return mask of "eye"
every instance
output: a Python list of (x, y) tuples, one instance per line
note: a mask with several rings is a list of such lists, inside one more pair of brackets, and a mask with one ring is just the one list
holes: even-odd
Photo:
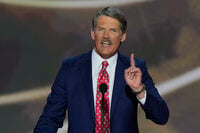
[(112, 32), (117, 32), (117, 29), (113, 29), (115, 28), (111, 29)]
[(98, 26), (97, 31), (101, 31), (105, 29), (101, 27), (99, 27)]

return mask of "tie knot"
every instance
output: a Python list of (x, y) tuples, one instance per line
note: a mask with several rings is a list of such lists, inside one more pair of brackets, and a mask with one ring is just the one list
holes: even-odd
[(103, 61), (102, 64), (102, 69), (106, 70), (105, 69), (107, 68), (108, 64), (108, 62), (107, 61)]

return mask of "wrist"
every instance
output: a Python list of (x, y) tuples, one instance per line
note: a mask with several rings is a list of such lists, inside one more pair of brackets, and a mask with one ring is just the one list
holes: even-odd
[(145, 85), (143, 84), (139, 87), (142, 88), (138, 91), (134, 91), (133, 89), (133, 91), (135, 94), (137, 96), (144, 92), (146, 89)]
[(136, 96), (138, 100), (140, 100), (144, 98), (146, 94), (146, 91), (145, 90), (143, 91), (137, 95)]

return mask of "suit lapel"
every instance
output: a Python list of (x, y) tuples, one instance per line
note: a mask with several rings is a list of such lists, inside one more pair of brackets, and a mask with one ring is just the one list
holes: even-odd
[(85, 94), (89, 107), (89, 108), (92, 118), (93, 122), (95, 119), (94, 103), (93, 93), (92, 80), (92, 72), (91, 57), (91, 51), (85, 55), (82, 60), (82, 63), (80, 67), (81, 75), (84, 87), (83, 85), (83, 87)]
[(126, 84), (124, 78), (124, 74), (125, 66), (123, 62), (122, 63), (121, 55), (119, 54), (117, 62), (117, 64), (115, 72), (115, 79), (114, 81), (113, 92), (111, 106), (111, 111), (110, 118), (112, 119), (113, 114), (115, 110), (117, 104), (122, 90), (124, 89)]

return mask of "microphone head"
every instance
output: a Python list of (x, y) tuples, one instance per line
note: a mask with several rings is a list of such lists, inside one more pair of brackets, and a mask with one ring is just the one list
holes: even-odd
[(104, 94), (107, 90), (107, 85), (105, 83), (101, 83), (99, 88), (101, 93)]

